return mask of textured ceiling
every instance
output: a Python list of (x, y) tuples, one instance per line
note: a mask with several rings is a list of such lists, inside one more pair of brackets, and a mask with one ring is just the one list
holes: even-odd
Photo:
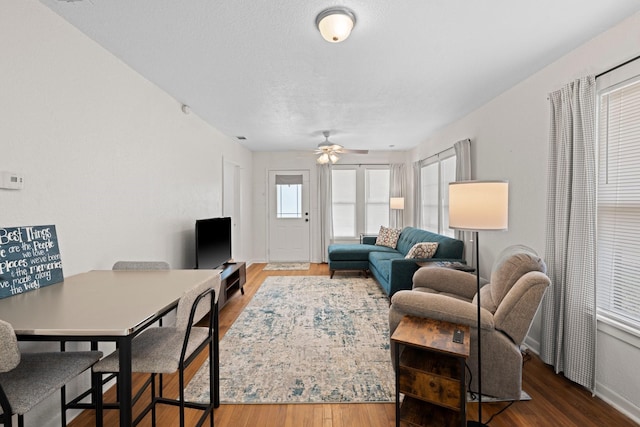
[[(399, 0), (304, 1), (300, 0), (44, 0), (40, 1), (116, 56), (229, 137), (246, 136), (242, 144), (253, 151), (274, 150), (313, 150), (323, 139), (322, 130), (332, 130), (331, 141), (352, 149), (405, 150), (416, 146), (436, 130), (460, 118), (563, 55), (640, 9), (639, 0), (536, 0)], [(315, 26), (315, 17), (323, 8), (343, 4), (354, 11), (358, 20), (350, 39), (338, 44), (325, 43)]]

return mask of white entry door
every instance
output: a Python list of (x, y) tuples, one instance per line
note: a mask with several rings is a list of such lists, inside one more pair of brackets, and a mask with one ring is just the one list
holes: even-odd
[(269, 227), (269, 251), (268, 258), (270, 262), (308, 262), (310, 258), (310, 228), (309, 205), (309, 170), (300, 170), (298, 171), (269, 171), (268, 209)]

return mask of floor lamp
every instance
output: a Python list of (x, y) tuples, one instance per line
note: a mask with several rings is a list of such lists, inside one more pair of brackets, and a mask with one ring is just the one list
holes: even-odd
[(478, 383), (478, 421), (468, 421), (467, 427), (487, 426), (482, 421), (481, 328), (480, 274), (478, 231), (495, 230), (506, 230), (508, 225), (508, 183), (503, 181), (464, 181), (449, 183), (449, 228), (474, 232), (473, 239), (475, 243), (475, 258), (477, 282), (477, 353), (478, 371), (477, 375)]
[[(391, 197), (390, 200), (390, 209), (403, 211), (404, 209), (404, 197)], [(403, 212), (398, 213), (398, 220), (396, 224), (395, 223), (395, 228), (403, 228)]]

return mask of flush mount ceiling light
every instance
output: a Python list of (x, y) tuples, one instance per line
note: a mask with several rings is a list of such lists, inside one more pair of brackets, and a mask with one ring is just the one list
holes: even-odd
[(354, 13), (351, 10), (344, 7), (331, 7), (320, 12), (316, 19), (316, 24), (323, 38), (327, 41), (333, 43), (338, 43), (346, 40), (349, 36), (355, 24), (356, 20)]

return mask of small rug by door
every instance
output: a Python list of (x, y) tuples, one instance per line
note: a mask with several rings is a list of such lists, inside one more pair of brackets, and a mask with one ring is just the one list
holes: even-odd
[(310, 263), (298, 262), (291, 262), (287, 263), (268, 263), (262, 270), (269, 271), (301, 271), (308, 270), (310, 266)]
[[(393, 402), (395, 398), (395, 377), (390, 358), (388, 319), (389, 301), (374, 280), (361, 278), (330, 278), (322, 276), (271, 276), (266, 279), (251, 301), (220, 342), (220, 395), (222, 403), (272, 403)], [(208, 402), (208, 367), (206, 363), (188, 384), (186, 392), (188, 400)]]

